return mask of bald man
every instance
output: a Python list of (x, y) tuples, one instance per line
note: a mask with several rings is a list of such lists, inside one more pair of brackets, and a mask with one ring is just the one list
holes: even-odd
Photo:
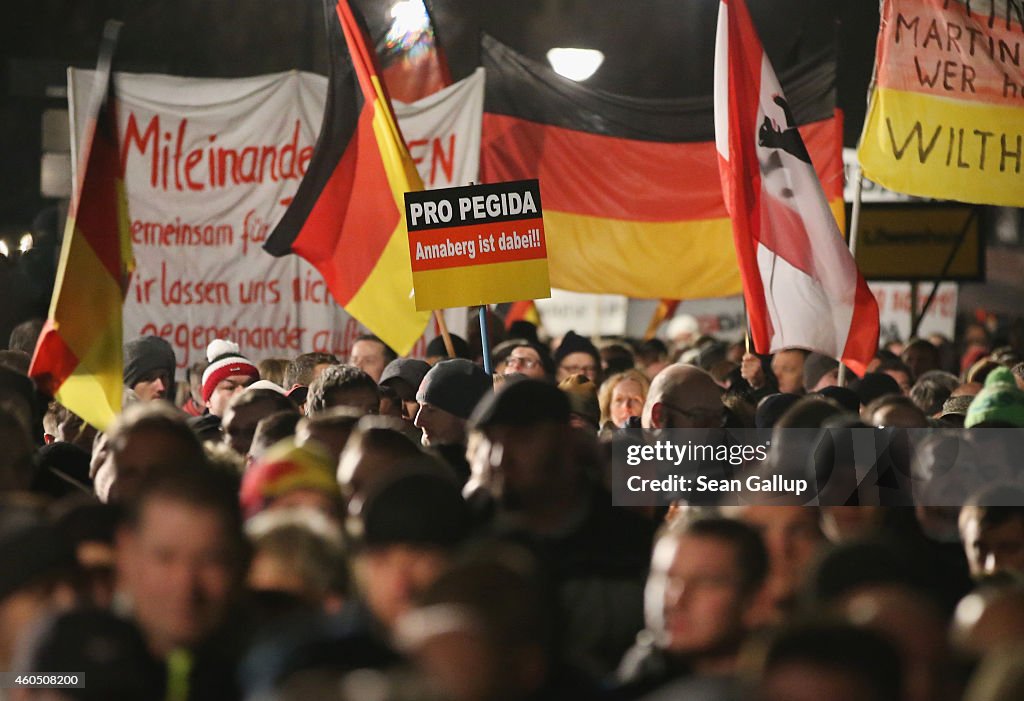
[(656, 375), (648, 393), (642, 416), (642, 426), (647, 429), (690, 428), (713, 428), (723, 426), (724, 407), (721, 401), (722, 389), (707, 372), (693, 365), (677, 364), (666, 367)]

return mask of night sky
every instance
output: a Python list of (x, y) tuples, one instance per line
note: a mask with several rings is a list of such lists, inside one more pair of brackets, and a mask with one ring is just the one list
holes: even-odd
[[(0, 148), (4, 162), (0, 187), (0, 233), (29, 226), (37, 212), (51, 202), (39, 196), (40, 121), (43, 110), (66, 105), (52, 90), (63, 86), (66, 66), (93, 67), (103, 20), (116, 17), (125, 23), (115, 65), (118, 70), (212, 77), (234, 77), (296, 69), (326, 72), (322, 0), (177, 0), (173, 2), (146, 0), (36, 0), (9, 4), (5, 9), (0, 114)], [(608, 91), (642, 97), (681, 97), (710, 93), (718, 0), (539, 0), (533, 1), (427, 0), (455, 78), (469, 74), (478, 63), (478, 35), (483, 30), (540, 62), (552, 46), (594, 47), (605, 53), (605, 62), (587, 84)], [(747, 0), (768, 52), (778, 71), (831, 45), (839, 56), (838, 101), (846, 114), (846, 142), (855, 143), (862, 121), (878, 19), (877, 3), (872, 0)], [(392, 1), (356, 0), (374, 34), (384, 31)]]

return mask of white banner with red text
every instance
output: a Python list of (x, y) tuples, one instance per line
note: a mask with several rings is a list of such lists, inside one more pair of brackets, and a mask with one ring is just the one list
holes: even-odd
[[(292, 72), (238, 79), (202, 79), (150, 74), (114, 74), (118, 92), (121, 147), (136, 269), (124, 307), (125, 339), (150, 334), (164, 337), (174, 346), (180, 368), (204, 359), (206, 345), (215, 338), (234, 339), (249, 358), (290, 357), (309, 351), (330, 352), (345, 360), (354, 339), (367, 331), (334, 302), (318, 272), (297, 256), (274, 258), (262, 250), (263, 242), (285, 210), (308, 165), (320, 127), (328, 83), (320, 74)], [(483, 68), (473, 75), (412, 105), (395, 102), (395, 111), (411, 153), (428, 189), (460, 185), (477, 180), (484, 80)], [(85, 117), (80, 108), (91, 87), (94, 72), (69, 69), (68, 91), (73, 163)], [(466, 327), (466, 310), (446, 311), (449, 328), (460, 334)], [(412, 353), (419, 356), (437, 332), (432, 321)]]

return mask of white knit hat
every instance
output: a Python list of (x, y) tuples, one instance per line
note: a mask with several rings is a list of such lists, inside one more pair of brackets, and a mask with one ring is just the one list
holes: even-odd
[(202, 395), (204, 402), (208, 401), (218, 383), (231, 376), (242, 375), (252, 377), (257, 380), (260, 378), (258, 368), (250, 361), (240, 354), (240, 347), (236, 343), (223, 339), (216, 339), (207, 346), (207, 358), (210, 364), (202, 375)]

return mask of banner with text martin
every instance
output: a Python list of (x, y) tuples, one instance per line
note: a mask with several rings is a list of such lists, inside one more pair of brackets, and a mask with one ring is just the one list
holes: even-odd
[[(333, 301), (319, 273), (297, 256), (274, 258), (261, 249), (265, 238), (284, 212), (309, 163), (324, 107), (327, 86), (325, 77), (301, 71), (239, 79), (197, 79), (161, 75), (115, 74), (120, 100), (119, 129), (137, 269), (123, 309), (125, 339), (151, 334), (165, 337), (175, 348), (180, 368), (202, 359), (208, 342), (219, 337), (235, 340), (252, 359), (287, 356), (312, 351), (331, 352), (345, 358), (354, 339), (366, 330)], [(394, 104), (412, 156), (427, 187), (447, 187), (477, 179), (483, 94), (483, 71), (411, 105)], [(91, 87), (94, 72), (69, 69), (69, 99), (74, 143), (84, 127), (82, 101)], [(412, 354), (422, 354), (424, 343), (435, 335), (432, 323)], [(464, 326), (466, 315), (448, 320), (454, 329)]]
[(550, 297), (546, 246), (538, 180), (511, 182), (406, 193), (405, 204), (416, 309), (426, 310)]
[(1024, 66), (1020, 63), (1024, 38), (1024, 1), (1007, 0), (883, 0), (876, 56), (876, 85), (872, 95), (859, 154), (865, 176), (895, 192), (975, 203), (1024, 207)]

